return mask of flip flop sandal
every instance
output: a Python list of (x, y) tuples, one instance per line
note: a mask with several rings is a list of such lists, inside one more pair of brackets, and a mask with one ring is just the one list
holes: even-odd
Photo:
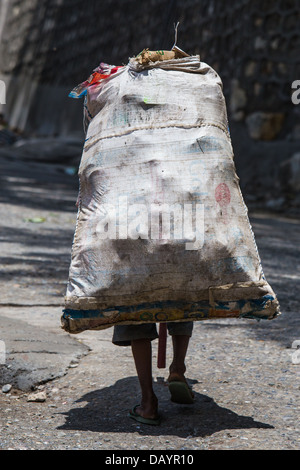
[(161, 421), (161, 417), (159, 416), (156, 418), (145, 418), (140, 415), (136, 412), (136, 408), (141, 405), (137, 405), (130, 411), (129, 412), (129, 417), (135, 420), (140, 423), (144, 424), (155, 425), (160, 425)]
[(171, 381), (173, 382), (169, 382), (169, 389), (171, 396), (171, 401), (172, 401), (179, 404), (193, 404), (194, 402), (194, 397), (191, 388), (186, 384), (188, 383), (177, 381)]

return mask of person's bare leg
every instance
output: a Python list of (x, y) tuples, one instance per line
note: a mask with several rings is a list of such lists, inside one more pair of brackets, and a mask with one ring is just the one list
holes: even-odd
[(172, 335), (173, 351), (173, 360), (169, 368), (169, 374), (168, 381), (179, 381), (186, 382), (184, 375), (186, 370), (185, 361), (187, 351), (189, 343), (190, 336), (186, 335)]
[(157, 418), (158, 400), (153, 390), (152, 371), (152, 350), (151, 341), (148, 339), (131, 340), (131, 346), (141, 390), (142, 398), (140, 406), (136, 408), (136, 412), (145, 418)]

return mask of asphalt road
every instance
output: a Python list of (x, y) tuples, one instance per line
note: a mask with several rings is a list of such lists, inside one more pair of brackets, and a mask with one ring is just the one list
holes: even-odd
[[(196, 322), (187, 358), (187, 378), (195, 391), (195, 405), (176, 405), (170, 402), (166, 379), (169, 370), (156, 368), (157, 342), (153, 342), (153, 378), (163, 420), (159, 427), (143, 426), (127, 417), (128, 410), (139, 402), (139, 388), (130, 349), (117, 347), (111, 344), (111, 329), (100, 332), (85, 332), (73, 338), (60, 329), (61, 302), (65, 291), (76, 214), (77, 178), (68, 174), (62, 165), (27, 162), (0, 158), (0, 217), (1, 221), (0, 292), (1, 341), (5, 343), (7, 351), (6, 364), (1, 366), (0, 385), (11, 384), (13, 388), (7, 393), (0, 392), (0, 449), (131, 449), (186, 450), (300, 449), (299, 403), (300, 387), (300, 364), (293, 364), (291, 344), (300, 338), (299, 300), (300, 258), (300, 221), (273, 214), (250, 214), (266, 277), (277, 294), (281, 305), (282, 315), (274, 321), (234, 320)], [(43, 392), (44, 402), (27, 401), (32, 392)], [(167, 364), (172, 360), (171, 342), (168, 337)]]

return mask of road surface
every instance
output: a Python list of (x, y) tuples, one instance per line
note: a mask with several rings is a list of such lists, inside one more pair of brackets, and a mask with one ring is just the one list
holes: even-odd
[[(153, 378), (163, 420), (159, 427), (143, 426), (128, 418), (127, 413), (139, 400), (139, 388), (130, 349), (117, 347), (111, 344), (112, 329), (99, 332), (85, 332), (72, 337), (60, 329), (61, 302), (65, 291), (76, 214), (77, 178), (70, 175), (63, 165), (16, 161), (1, 158), (1, 180), (0, 211), (1, 225), (1, 275), (0, 294), (1, 340), (7, 347), (6, 363), (1, 369), (1, 386), (8, 383), (13, 387), (6, 393), (0, 391), (0, 449), (130, 449), (185, 450), (300, 449), (299, 409), (300, 365), (292, 363), (292, 342), (300, 339), (299, 294), (300, 264), (300, 221), (269, 214), (250, 214), (266, 277), (277, 294), (281, 305), (282, 315), (274, 321), (236, 320), (210, 320), (196, 323), (187, 358), (187, 377), (195, 393), (195, 405), (176, 405), (170, 401), (166, 380), (169, 370), (156, 368), (157, 341), (153, 343)], [(44, 401), (27, 401), (32, 392), (42, 393)], [(167, 364), (172, 360), (171, 340), (167, 340)]]

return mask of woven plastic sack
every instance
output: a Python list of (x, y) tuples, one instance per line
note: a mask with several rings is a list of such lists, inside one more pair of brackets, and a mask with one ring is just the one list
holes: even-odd
[(67, 332), (76, 333), (88, 329), (102, 329), (118, 324), (135, 324), (151, 322), (182, 321), (235, 317), (270, 319), (279, 314), (279, 306), (274, 292), (264, 277), (259, 256), (236, 174), (221, 80), (215, 71), (195, 55), (177, 59), (140, 64), (135, 58), (98, 84), (86, 98), (86, 105), (91, 112), (88, 129), (79, 171), (80, 187), (78, 213), (62, 325)]

